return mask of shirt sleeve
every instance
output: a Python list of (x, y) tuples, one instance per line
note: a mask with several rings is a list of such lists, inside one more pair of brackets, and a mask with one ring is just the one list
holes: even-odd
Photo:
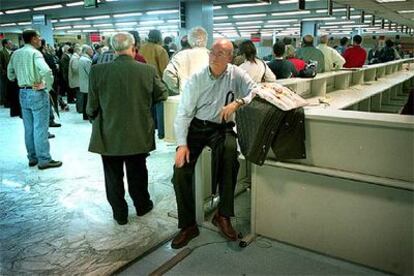
[(266, 68), (265, 77), (266, 82), (276, 82), (276, 77), (272, 71), (266, 63), (265, 64)]
[(14, 55), (12, 55), (8, 65), (7, 68), (7, 76), (10, 81), (14, 81), (16, 78), (16, 76), (14, 66)]
[(179, 93), (179, 78), (177, 68), (178, 67), (174, 65), (174, 57), (167, 66), (163, 74), (163, 80), (169, 89), (173, 92), (177, 94)]
[(177, 113), (174, 124), (174, 128), (178, 146), (182, 146), (187, 145), (187, 137), (189, 129), (190, 124), (196, 113), (196, 108), (199, 96), (197, 84), (197, 75), (195, 75), (185, 84), (178, 108)]
[(237, 91), (242, 98), (246, 104), (249, 104), (252, 100), (254, 96), (251, 92), (256, 86), (256, 84), (251, 78), (248, 73), (241, 69), (237, 67), (235, 67), (235, 72), (237, 79)]
[(34, 61), (35, 65), (38, 70), (40, 75), (45, 82), (46, 87), (47, 91), (53, 90), (52, 89), (53, 82), (54, 80), (52, 71), (45, 61), (45, 60), (41, 53), (37, 51), (35, 52)]
[(331, 53), (333, 64), (335, 64), (335, 68), (342, 68), (345, 63), (345, 59), (335, 50), (333, 49), (332, 48)]

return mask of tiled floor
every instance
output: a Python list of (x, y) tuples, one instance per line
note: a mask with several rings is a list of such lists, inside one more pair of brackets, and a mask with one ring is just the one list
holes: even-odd
[(49, 129), (57, 137), (50, 140), (52, 158), (63, 161), (63, 167), (41, 171), (36, 167), (28, 168), (24, 142), (22, 119), (9, 117), (6, 109), (0, 107), (0, 275), (33, 274), (54, 274), (58, 275), (91, 274), (99, 275), (108, 274), (126, 264), (154, 246), (170, 238), (177, 231), (176, 220), (167, 216), (168, 212), (176, 209), (173, 189), (170, 181), (175, 147), (158, 140), (157, 148), (148, 159), (149, 179), (149, 189), (156, 207), (152, 212), (141, 218), (137, 217), (130, 198), (126, 196), (129, 206), (129, 223), (125, 226), (119, 226), (112, 218), (112, 213), (105, 194), (102, 164), (100, 156), (87, 151), (91, 128), (90, 122), (82, 120), (82, 115), (75, 112), (72, 104), (70, 112), (61, 113), (62, 127)]
[[(129, 225), (119, 226), (112, 220), (111, 211), (105, 197), (102, 167), (100, 157), (87, 151), (91, 125), (81, 119), (81, 115), (72, 110), (61, 115), (62, 127), (49, 130), (57, 136), (50, 141), (52, 157), (63, 162), (63, 167), (43, 171), (28, 167), (23, 136), (23, 126), (20, 118), (8, 118), (8, 110), (0, 107), (0, 275), (37, 275), (41, 274), (72, 275), (76, 274), (107, 275), (116, 271), (121, 275), (146, 275), (155, 270), (181, 250), (172, 250), (168, 241), (177, 231), (176, 220), (167, 216), (169, 212), (175, 212), (175, 200), (172, 186), (170, 182), (175, 146), (157, 140), (157, 148), (148, 159), (150, 192), (155, 203), (155, 209), (143, 218), (136, 217), (131, 202), (127, 196), (130, 207)], [(218, 233), (207, 228), (201, 228), (201, 235), (187, 245), (193, 252), (166, 274), (171, 275), (338, 275), (381, 274), (376, 271), (260, 237), (246, 248), (240, 248), (236, 242), (227, 242)], [(249, 233), (250, 195), (248, 191), (236, 199), (236, 217), (233, 221), (236, 228), (244, 234)]]

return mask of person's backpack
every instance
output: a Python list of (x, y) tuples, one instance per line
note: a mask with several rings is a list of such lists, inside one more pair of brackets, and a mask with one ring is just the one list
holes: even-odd
[(305, 66), (305, 68), (300, 71), (299, 70), (298, 77), (305, 78), (312, 78), (316, 76), (317, 72), (317, 62), (315, 61), (310, 60)]

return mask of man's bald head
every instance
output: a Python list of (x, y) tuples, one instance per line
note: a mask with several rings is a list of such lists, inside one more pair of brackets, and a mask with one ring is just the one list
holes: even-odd
[(233, 58), (233, 45), (230, 40), (224, 39), (217, 39), (213, 44), (210, 52), (209, 59), (209, 64), (211, 71), (216, 77), (220, 75), (226, 70), (227, 66), (227, 64), (231, 62)]
[(218, 39), (213, 43), (212, 50), (215, 49), (222, 51), (231, 56), (233, 55), (233, 45), (230, 40), (222, 38), (221, 38), (219, 39)]
[(306, 34), (303, 38), (303, 42), (304, 46), (313, 46), (313, 42), (314, 40), (313, 36), (308, 34), (307, 36)]

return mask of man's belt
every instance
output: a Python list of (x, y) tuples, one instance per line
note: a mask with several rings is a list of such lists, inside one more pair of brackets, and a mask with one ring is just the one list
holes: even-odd
[(20, 89), (33, 89), (33, 86), (19, 86)]

